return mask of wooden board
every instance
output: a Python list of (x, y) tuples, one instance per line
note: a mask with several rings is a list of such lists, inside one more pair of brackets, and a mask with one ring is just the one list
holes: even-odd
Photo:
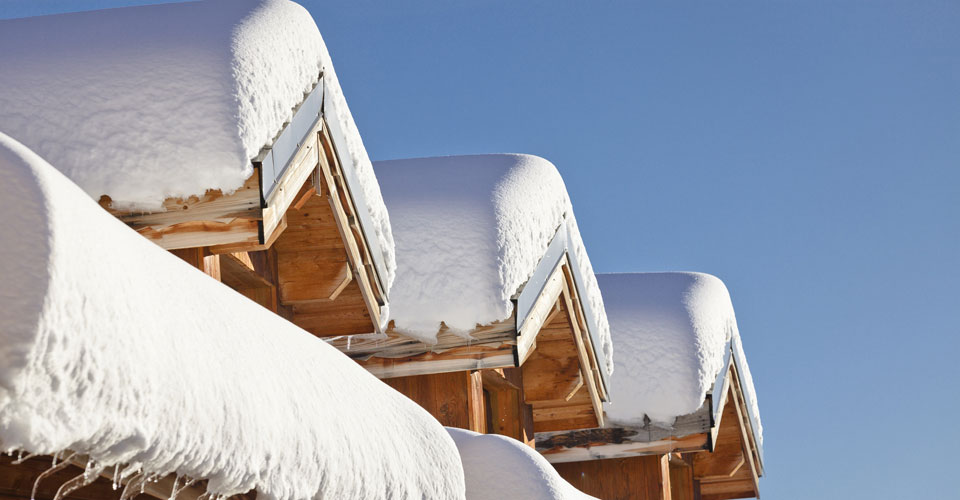
[(383, 381), (418, 404), (430, 413), (443, 425), (467, 429), (483, 433), (485, 418), (482, 391), (482, 379), (479, 372), (460, 371), (460, 372), (392, 378)]
[(149, 212), (115, 208), (109, 196), (102, 196), (99, 201), (101, 206), (140, 234), (166, 249), (201, 247), (224, 244), (257, 244), (260, 240), (261, 203), (259, 173), (255, 171), (236, 192), (226, 194), (218, 190), (209, 190), (204, 195), (185, 198), (171, 198), (164, 201), (161, 211)]
[(643, 456), (553, 464), (556, 469), (564, 479), (584, 493), (607, 500), (671, 500), (671, 490), (668, 457), (662, 456)]
[[(532, 309), (532, 315), (538, 319), (534, 321), (528, 320), (525, 325), (535, 325), (538, 330), (521, 333), (520, 341), (528, 346), (526, 356), (521, 355), (525, 398), (525, 402), (532, 405), (535, 432), (548, 432), (600, 427), (603, 423), (602, 403), (593, 367), (597, 360), (588, 353), (587, 335), (579, 314), (579, 302), (575, 301), (569, 281), (573, 277), (564, 272), (569, 263), (563, 258), (547, 282), (543, 293)], [(553, 296), (553, 303), (541, 303), (540, 299)]]
[(671, 496), (671, 500), (700, 500), (699, 486), (693, 475), (693, 468), (691, 464), (681, 460), (670, 460), (670, 474)]

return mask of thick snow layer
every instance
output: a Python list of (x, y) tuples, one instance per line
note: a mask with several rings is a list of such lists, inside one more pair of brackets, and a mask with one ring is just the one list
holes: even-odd
[(0, 273), (6, 285), (0, 289), (0, 441), (3, 447), (48, 454), (65, 448), (88, 454), (101, 464), (138, 463), (148, 472), (185, 474), (210, 479), (209, 490), (226, 494), (258, 489), (260, 498), (463, 498), (465, 486), (457, 449), (446, 431), (426, 411), (382, 383), (327, 344), (232, 291), (144, 239), (106, 213), (67, 178), (21, 144), (0, 133), (0, 196), (12, 209), (0, 221)]
[[(604, 297), (613, 338), (617, 346), (615, 357), (618, 372), (610, 381), (611, 402), (604, 404), (605, 413), (612, 424), (641, 424), (645, 415), (655, 422), (670, 425), (676, 417), (692, 413), (699, 408), (723, 366), (728, 341), (735, 338), (734, 346), (739, 346), (739, 334), (730, 295), (720, 279), (708, 274), (684, 272), (605, 274), (597, 275)], [(743, 389), (758, 424), (759, 416), (752, 379), (747, 368), (742, 376)], [(746, 368), (742, 351), (735, 353)], [(757, 429), (758, 437), (762, 440), (762, 429)]]
[(116, 206), (157, 209), (166, 197), (200, 195), (209, 189), (237, 190), (253, 172), (250, 160), (276, 136), (323, 70), (326, 95), (333, 103), (365, 196), (386, 262), (388, 288), (395, 266), (389, 222), (370, 162), (345, 101), (324, 42), (309, 12), (288, 0), (209, 0), (205, 1), (124, 8), (0, 21), (0, 123), (5, 131), (52, 163), (95, 199), (108, 194)]
[(497, 434), (482, 434), (458, 428), (446, 427), (459, 449), (464, 470), (466, 483), (466, 496), (468, 500), (532, 500), (591, 499), (595, 498), (581, 492), (564, 480), (547, 460), (533, 449), (514, 439)]
[(590, 262), (583, 244), (563, 180), (554, 165), (545, 159), (530, 155), (496, 154), (379, 161), (375, 168), (387, 206), (390, 211), (397, 251), (397, 276), (391, 294), (392, 319), (397, 329), (427, 342), (434, 342), (441, 321), (454, 331), (465, 331), (509, 317), (513, 309), (511, 299), (531, 276), (560, 225), (566, 223), (586, 284), (586, 296), (591, 303), (609, 372), (613, 370), (612, 346), (603, 303)]

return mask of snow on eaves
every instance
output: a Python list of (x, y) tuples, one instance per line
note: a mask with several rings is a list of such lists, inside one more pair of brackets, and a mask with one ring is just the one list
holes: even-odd
[[(729, 341), (736, 338), (735, 346), (739, 346), (739, 333), (732, 303), (727, 289), (721, 280), (709, 274), (685, 272), (597, 274), (603, 294), (613, 339), (617, 346), (615, 357), (617, 372), (609, 381), (611, 401), (603, 405), (610, 424), (642, 424), (645, 414), (654, 422), (671, 425), (676, 417), (692, 413), (699, 408), (721, 370)], [(744, 393), (755, 419), (759, 424), (759, 414), (752, 379), (748, 371), (741, 375)], [(757, 429), (758, 438), (762, 443), (762, 429)], [(737, 354), (745, 366), (742, 350)]]
[(481, 434), (463, 429), (446, 427), (459, 449), (465, 475), (466, 495), (469, 500), (585, 500), (595, 498), (581, 492), (561, 477), (554, 467), (541, 455), (530, 447), (512, 438), (495, 434)]
[(87, 454), (102, 465), (140, 463), (146, 472), (208, 478), (211, 492), (230, 494), (257, 488), (259, 499), (345, 498), (464, 498), (464, 479), (457, 449), (446, 431), (428, 413), (322, 341), (241, 296), (149, 242), (106, 213), (70, 180), (21, 144), (0, 133), (0, 196), (12, 208), (0, 221), (0, 273), (6, 284), (0, 291), (0, 440), (4, 449), (18, 448), (47, 455), (66, 448)]
[(391, 293), (391, 317), (397, 330), (427, 342), (434, 342), (441, 322), (454, 331), (465, 331), (508, 318), (514, 309), (511, 300), (531, 276), (559, 227), (565, 223), (585, 281), (586, 297), (590, 302), (609, 373), (613, 371), (613, 351), (602, 298), (575, 219), (570, 199), (560, 174), (552, 163), (534, 155), (492, 154), (381, 161), (376, 162), (375, 168), (386, 204), (390, 211), (397, 251), (397, 275)]
[(277, 135), (323, 70), (326, 97), (333, 100), (333, 107), (347, 140), (347, 153), (352, 157), (387, 265), (386, 287), (392, 282), (395, 263), (389, 221), (370, 162), (338, 82), (326, 46), (309, 12), (289, 0), (207, 0), (113, 9), (0, 21), (0, 120), (3, 130), (49, 161), (95, 199), (107, 194), (118, 208), (158, 209), (165, 198), (201, 195), (208, 190), (234, 191), (254, 172), (250, 160)]

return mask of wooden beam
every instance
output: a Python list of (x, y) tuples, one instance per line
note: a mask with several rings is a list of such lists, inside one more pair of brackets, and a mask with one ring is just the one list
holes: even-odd
[(543, 290), (534, 303), (526, 319), (522, 323), (522, 331), (518, 331), (518, 354), (521, 367), (533, 352), (537, 337), (542, 327), (546, 324), (548, 319), (552, 320), (559, 305), (558, 300), (562, 290), (563, 276), (562, 268), (565, 261), (561, 260), (553, 271), (544, 284)]
[(479, 433), (487, 433), (484, 395), (483, 390), (483, 381), (481, 372), (475, 370), (468, 372), (468, 421), (469, 429)]
[(582, 374), (578, 374), (576, 380), (564, 391), (568, 393), (564, 397), (564, 401), (570, 401), (584, 385), (584, 379)]
[[(571, 317), (570, 325), (573, 332), (573, 336), (576, 344), (581, 369), (581, 373), (586, 382), (587, 387), (599, 427), (604, 426), (604, 417), (602, 403), (596, 381), (593, 373), (591, 369), (591, 358), (587, 351), (586, 345), (583, 338), (584, 331), (582, 331), (579, 324)], [(565, 279), (563, 282), (563, 292), (562, 296), (568, 311), (575, 311), (568, 284)]]
[(322, 120), (320, 120), (311, 132), (307, 134), (306, 138), (297, 151), (273, 190), (262, 213), (264, 238), (268, 240), (279, 225), (282, 218), (296, 198), (311, 175), (318, 166), (320, 154), (319, 152), (318, 135), (322, 127)]
[(288, 226), (286, 216), (284, 216), (279, 223), (270, 236), (264, 243), (254, 242), (246, 242), (216, 245), (207, 247), (207, 251), (212, 254), (265, 251), (271, 248), (276, 241)]
[(221, 269), (219, 256), (207, 253), (204, 248), (188, 248), (184, 249), (177, 249), (169, 251), (174, 255), (180, 258), (189, 264), (215, 279), (221, 282)]
[(595, 347), (589, 332), (583, 310), (582, 305), (569, 264), (568, 262), (563, 268), (566, 284), (574, 307), (573, 311), (583, 339), (590, 362), (588, 366), (593, 378), (595, 387), (597, 388), (600, 399), (606, 401), (608, 397), (600, 371), (603, 367), (599, 366), (595, 353)]
[(484, 388), (493, 388), (499, 390), (512, 390), (519, 391), (520, 387), (507, 379), (499, 369), (487, 369), (481, 371), (483, 384)]
[(165, 249), (173, 249), (202, 247), (222, 244), (259, 243), (259, 225), (262, 216), (260, 202), (260, 177), (256, 169), (240, 188), (232, 193), (226, 194), (219, 190), (209, 190), (201, 196), (194, 196), (187, 198), (170, 198), (164, 201), (160, 210), (151, 212), (147, 211), (114, 208), (110, 197), (102, 196), (99, 201), (100, 205), (113, 215), (142, 235)]
[(344, 201), (349, 199), (345, 184), (341, 188), (334, 178), (334, 171), (339, 172), (339, 161), (333, 148), (328, 128), (324, 125), (322, 129), (322, 143), (325, 154), (321, 154), (319, 162), (322, 180), (326, 187), (328, 198), (338, 230), (345, 244), (347, 256), (358, 284), (364, 301), (373, 324), (372, 328), (377, 334), (382, 332), (380, 317), (380, 306), (374, 288), (376, 284), (371, 282), (371, 278), (366, 271), (356, 234), (350, 227)]
[(292, 208), (296, 210), (300, 210), (303, 206), (309, 199), (312, 196), (319, 195), (319, 193), (316, 186), (311, 183), (306, 183), (303, 187), (300, 194), (298, 194), (295, 200), (292, 204)]

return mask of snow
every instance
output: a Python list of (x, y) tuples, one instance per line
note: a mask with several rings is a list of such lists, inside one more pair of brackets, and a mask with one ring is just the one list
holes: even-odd
[(209, 0), (204, 1), (123, 8), (0, 21), (0, 120), (3, 130), (48, 160), (95, 199), (108, 194), (117, 208), (159, 209), (164, 198), (200, 195), (211, 188), (230, 192), (240, 187), (253, 171), (250, 161), (276, 136), (323, 70), (325, 90), (347, 139), (347, 152), (353, 160), (387, 266), (386, 287), (392, 280), (395, 264), (389, 221), (370, 162), (342, 92), (322, 38), (310, 14), (298, 4), (285, 0)]
[[(735, 355), (746, 368), (733, 307), (728, 290), (720, 279), (708, 274), (687, 272), (666, 272), (660, 273), (597, 274), (604, 296), (613, 339), (617, 346), (615, 357), (617, 373), (609, 382), (611, 401), (603, 406), (610, 424), (641, 425), (646, 414), (655, 423), (671, 425), (676, 417), (692, 413), (699, 408), (723, 366), (728, 341), (734, 338)], [(747, 368), (741, 375), (744, 394), (755, 420), (759, 423), (759, 413), (752, 379)], [(758, 438), (762, 443), (762, 428), (756, 429)]]
[(612, 346), (602, 298), (583, 244), (565, 185), (555, 166), (545, 159), (530, 155), (494, 154), (379, 161), (375, 167), (385, 202), (390, 212), (396, 244), (397, 275), (391, 293), (391, 317), (397, 330), (428, 343), (435, 342), (441, 321), (454, 332), (466, 332), (476, 327), (508, 318), (514, 309), (511, 299), (531, 276), (560, 225), (566, 224), (585, 280), (586, 298), (590, 300), (609, 373), (613, 370)]
[(494, 434), (481, 434), (463, 429), (446, 427), (459, 449), (465, 475), (467, 500), (570, 500), (595, 498), (581, 492), (564, 480), (544, 457), (528, 446), (512, 438)]
[(3, 448), (50, 454), (67, 448), (89, 455), (101, 465), (140, 464), (146, 472), (208, 478), (210, 492), (230, 494), (257, 488), (259, 499), (345, 498), (464, 498), (464, 479), (457, 449), (446, 431), (428, 413), (322, 341), (236, 293), (149, 242), (106, 213), (69, 179), (14, 139), (0, 133), (0, 196), (11, 210), (0, 221), (0, 274), (6, 283), (0, 290), (0, 440)]

